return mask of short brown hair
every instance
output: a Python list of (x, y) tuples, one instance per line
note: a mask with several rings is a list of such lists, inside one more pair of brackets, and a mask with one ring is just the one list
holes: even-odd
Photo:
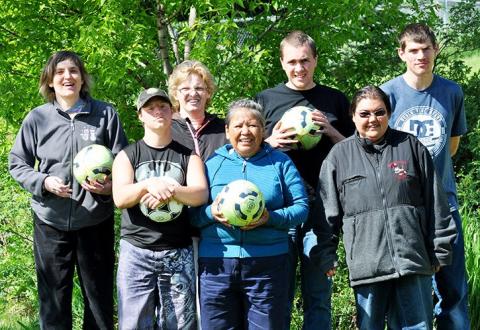
[(179, 112), (179, 102), (175, 95), (179, 85), (183, 82), (192, 74), (196, 74), (200, 76), (204, 82), (206, 86), (208, 92), (210, 96), (206, 104), (206, 108), (210, 103), (211, 99), (216, 89), (216, 86), (212, 75), (206, 66), (202, 63), (198, 61), (192, 60), (187, 60), (175, 67), (168, 80), (168, 91), (169, 95), (174, 111)]
[(407, 40), (412, 40), (418, 43), (425, 43), (429, 41), (431, 42), (433, 47), (437, 49), (437, 43), (435, 35), (431, 28), (427, 25), (423, 23), (413, 23), (408, 25), (403, 29), (398, 38), (399, 45), (402, 50), (405, 50)]
[(294, 47), (298, 47), (306, 45), (310, 48), (313, 56), (315, 59), (317, 56), (317, 50), (315, 42), (311, 37), (302, 31), (297, 30), (291, 32), (281, 41), (280, 46), (280, 56), (283, 60), (283, 50), (286, 44), (290, 45)]
[(55, 53), (51, 55), (43, 69), (40, 77), (39, 86), (39, 92), (47, 101), (51, 102), (55, 100), (55, 90), (49, 86), (53, 81), (57, 65), (62, 61), (69, 60), (73, 62), (79, 69), (83, 83), (80, 92), (80, 97), (84, 99), (90, 96), (90, 89), (92, 86), (92, 79), (86, 70), (82, 60), (76, 52), (62, 50)]

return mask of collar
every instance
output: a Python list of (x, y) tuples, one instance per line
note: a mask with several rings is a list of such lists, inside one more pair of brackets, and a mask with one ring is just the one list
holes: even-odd
[(382, 138), (379, 142), (375, 143), (374, 143), (368, 139), (360, 137), (358, 131), (355, 131), (355, 135), (356, 139), (365, 151), (369, 153), (382, 152), (389, 143), (391, 134), (391, 130), (388, 126), (387, 130)]

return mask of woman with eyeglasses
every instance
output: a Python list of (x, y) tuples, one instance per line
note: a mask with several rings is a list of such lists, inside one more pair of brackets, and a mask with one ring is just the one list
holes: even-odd
[(206, 111), (209, 105), (216, 88), (213, 78), (206, 66), (200, 62), (191, 60), (187, 60), (178, 65), (173, 71), (169, 79), (169, 95), (175, 112), (172, 123), (172, 132), (174, 139), (185, 145), (196, 152), (201, 158), (204, 161), (209, 158), (217, 148), (224, 145), (227, 141), (225, 135), (225, 125), (224, 120)]
[(356, 298), (357, 324), (360, 329), (384, 329), (386, 319), (389, 329), (432, 329), (432, 274), (451, 262), (451, 245), (456, 236), (456, 227), (450, 215), (447, 199), (433, 165), (429, 152), (414, 136), (388, 127), (391, 110), (388, 98), (382, 90), (374, 86), (368, 86), (355, 93), (350, 109), (352, 119), (356, 127), (356, 133), (335, 145), (323, 163), (320, 173), (319, 190), (319, 201), (314, 209), (315, 227), (305, 238), (305, 244), (313, 246), (309, 257), (318, 261), (327, 276), (334, 276), (337, 263), (336, 253), (340, 232), (342, 230), (350, 281)]

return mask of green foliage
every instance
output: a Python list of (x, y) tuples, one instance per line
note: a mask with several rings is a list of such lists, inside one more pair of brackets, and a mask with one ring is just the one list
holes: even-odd
[[(95, 81), (93, 96), (113, 103), (119, 111), (124, 126), (130, 139), (139, 139), (142, 129), (133, 110), (136, 96), (141, 88), (157, 86), (165, 89), (168, 73), (164, 67), (167, 58), (173, 66), (185, 59), (185, 52), (191, 44), (190, 58), (202, 61), (211, 69), (219, 88), (208, 111), (223, 114), (228, 103), (240, 97), (253, 97), (257, 92), (286, 80), (280, 65), (278, 45), (285, 34), (294, 29), (304, 30), (316, 40), (319, 54), (316, 81), (339, 88), (350, 95), (357, 89), (368, 84), (379, 84), (403, 72), (404, 67), (395, 52), (398, 32), (405, 24), (415, 21), (427, 21), (439, 34), (442, 50), (437, 61), (436, 72), (460, 83), (465, 91), (465, 104), (470, 131), (462, 140), (455, 164), (459, 179), (459, 189), (464, 223), (473, 329), (480, 324), (479, 242), (478, 233), (480, 142), (479, 122), (480, 114), (480, 75), (471, 71), (461, 60), (467, 52), (477, 52), (480, 44), (480, 15), (472, 0), (463, 1), (452, 10), (449, 24), (444, 26), (435, 13), (439, 6), (433, 1), (400, 0), (376, 1), (326, 0), (270, 0), (208, 0), (204, 1), (124, 0), (115, 1), (95, 0), (43, 0), (39, 1), (3, 0), (0, 15), (0, 146), (0, 258), (0, 328), (28, 329), (37, 327), (36, 319), (37, 303), (31, 239), (32, 225), (27, 194), (10, 178), (7, 169), (7, 158), (14, 136), (26, 114), (33, 108), (43, 102), (38, 93), (38, 78), (45, 61), (55, 50), (68, 49), (79, 52)], [(348, 285), (346, 266), (342, 259), (334, 282), (333, 309), (335, 329), (353, 329), (355, 312), (352, 292)], [(161, 20), (171, 28), (167, 44), (167, 57), (162, 59), (157, 27), (158, 8), (162, 8)], [(74, 296), (75, 328), (79, 328), (83, 308), (77, 283)], [(300, 328), (302, 318), (301, 301), (297, 295), (292, 328)], [(196, 10), (196, 20), (189, 25), (188, 18), (192, 5)]]

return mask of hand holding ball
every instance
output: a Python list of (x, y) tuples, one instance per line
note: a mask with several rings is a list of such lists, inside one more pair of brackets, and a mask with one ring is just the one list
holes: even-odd
[(312, 109), (304, 106), (297, 106), (293, 107), (284, 113), (281, 119), (282, 126), (291, 127), (295, 131), (296, 135), (294, 139), (298, 140), (298, 144), (294, 146), (296, 150), (298, 148), (307, 150), (312, 149), (321, 139), (322, 135), (317, 133), (317, 130), (321, 128), (313, 122), (312, 115)]

